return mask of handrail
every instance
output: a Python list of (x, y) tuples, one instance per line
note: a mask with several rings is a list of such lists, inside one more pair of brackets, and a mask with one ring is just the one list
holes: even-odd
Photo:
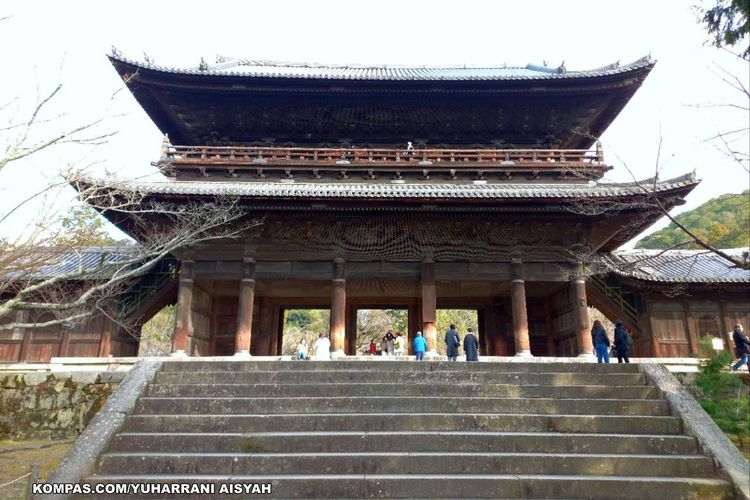
[(604, 165), (601, 150), (594, 151), (579, 149), (462, 149), (346, 148), (261, 147), (245, 146), (188, 146), (166, 144), (162, 151), (162, 160), (177, 163), (192, 163), (196, 162), (217, 163), (295, 163), (378, 164), (388, 163), (426, 165), (443, 164), (480, 163), (499, 166), (523, 164), (532, 165), (561, 164), (574, 164), (590, 166)]

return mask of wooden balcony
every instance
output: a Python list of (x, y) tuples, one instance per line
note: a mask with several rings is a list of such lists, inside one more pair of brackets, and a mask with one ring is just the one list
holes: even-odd
[(483, 179), (487, 176), (503, 180), (521, 177), (531, 180), (550, 179), (588, 180), (600, 178), (610, 168), (604, 162), (601, 147), (594, 150), (568, 149), (422, 149), (326, 148), (215, 146), (189, 146), (173, 145), (164, 142), (161, 160), (155, 163), (165, 174), (176, 177), (243, 177), (259, 179), (278, 177), (291, 179), (301, 176), (308, 179), (334, 178), (338, 180), (356, 178), (366, 179), (415, 177), (426, 180), (436, 176), (455, 180), (459, 178)]

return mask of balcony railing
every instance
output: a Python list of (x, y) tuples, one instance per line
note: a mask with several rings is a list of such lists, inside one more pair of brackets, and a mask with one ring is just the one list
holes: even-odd
[(221, 146), (193, 146), (173, 145), (164, 141), (161, 160), (156, 165), (167, 175), (181, 178), (210, 177), (217, 181), (222, 177), (265, 180), (278, 179), (336, 180), (363, 179), (368, 181), (389, 179), (399, 181), (405, 178), (424, 180), (486, 180), (502, 181), (526, 179), (534, 181), (583, 180), (600, 179), (609, 168), (604, 162), (602, 151), (598, 144), (595, 150), (569, 149), (440, 149), (374, 148), (328, 148)]
[(162, 160), (178, 164), (212, 164), (261, 165), (265, 164), (338, 166), (355, 165), (390, 165), (422, 167), (421, 166), (450, 164), (458, 169), (462, 166), (473, 167), (480, 165), (484, 167), (521, 165), (536, 166), (559, 164), (590, 166), (603, 164), (603, 156), (600, 148), (594, 151), (578, 149), (421, 149), (321, 148), (304, 148), (220, 146), (183, 146), (166, 144), (162, 151)]

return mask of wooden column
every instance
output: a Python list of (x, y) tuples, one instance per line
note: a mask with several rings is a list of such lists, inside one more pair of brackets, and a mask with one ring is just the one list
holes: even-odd
[(584, 275), (584, 269), (582, 264), (578, 264), (571, 275), (570, 288), (570, 295), (572, 303), (575, 321), (579, 356), (593, 356), (593, 346), (591, 338), (590, 325)]
[(719, 301), (720, 311), (720, 328), (722, 329), (722, 333), (721, 337), (724, 343), (726, 349), (733, 349), (732, 337), (732, 333), (734, 326), (732, 319), (730, 318), (728, 314), (726, 301), (722, 299)]
[(436, 322), (436, 290), (434, 262), (430, 261), (423, 261), (421, 268), (421, 281), (422, 291), (421, 295), (422, 309), (422, 332), (427, 344), (427, 351), (426, 355), (436, 356), (437, 339)]
[(193, 335), (192, 314), (193, 280), (193, 275), (194, 261), (186, 260), (181, 263), (179, 283), (178, 297), (175, 314), (176, 318), (172, 350), (174, 354), (188, 355), (190, 339)]
[(517, 260), (513, 260), (512, 265), (511, 300), (513, 321), (513, 331), (516, 356), (531, 356), (530, 347), (525, 289), (525, 283), (523, 277), (523, 264)]
[[(345, 343), (346, 347), (346, 355), (357, 355), (357, 340), (356, 336), (357, 332), (357, 308), (352, 304), (347, 304), (346, 309)], [(367, 348), (365, 350), (367, 353)]]
[(255, 284), (255, 270), (256, 264), (254, 259), (246, 256), (243, 260), (243, 273), (240, 285), (238, 312), (238, 321), (235, 339), (235, 356), (242, 356), (246, 357), (250, 356), (252, 326)]
[(682, 301), (684, 317), (685, 330), (687, 335), (689, 354), (698, 354), (698, 347), (697, 342), (698, 340), (696, 330), (696, 323), (693, 316), (687, 301)]
[(58, 356), (63, 357), (68, 356), (70, 348), (70, 337), (71, 333), (70, 329), (66, 326), (62, 324), (62, 337), (60, 346)]
[[(22, 340), (18, 362), (26, 362), (26, 357), (27, 359), (32, 334), (31, 330), (27, 328), (16, 328), (14, 331), (14, 337), (21, 337)], [(16, 311), (15, 322), (18, 323), (25, 323), (28, 319), (28, 311), (22, 310)]]
[(112, 319), (111, 320), (112, 307), (107, 307), (107, 316), (104, 316), (103, 322), (103, 326), (98, 353), (98, 357), (110, 357), (111, 339), (114, 323)]
[(556, 349), (553, 315), (552, 306), (549, 296), (545, 300), (545, 320), (547, 335), (547, 346), (548, 356), (555, 357), (557, 353), (556, 354)]
[(331, 351), (332, 355), (337, 356), (345, 356), (346, 308), (346, 291), (345, 264), (344, 259), (334, 259), (334, 275), (332, 285), (332, 301), (330, 317)]

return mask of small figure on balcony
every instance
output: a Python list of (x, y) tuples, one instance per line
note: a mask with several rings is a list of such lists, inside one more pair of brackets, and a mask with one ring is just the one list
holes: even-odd
[(414, 150), (414, 147), (411, 141), (408, 141), (407, 144), (406, 150), (404, 154), (404, 156), (412, 155)]

